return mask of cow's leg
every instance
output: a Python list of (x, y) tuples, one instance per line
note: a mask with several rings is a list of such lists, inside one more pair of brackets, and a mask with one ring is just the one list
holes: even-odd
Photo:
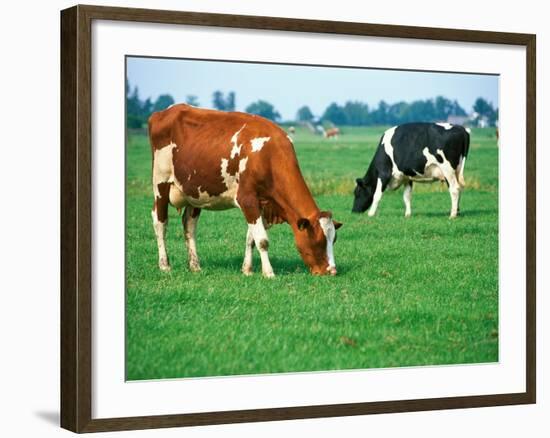
[(252, 275), (253, 269), (252, 269), (254, 242), (254, 236), (249, 226), (247, 232), (246, 239), (245, 254), (242, 269), (243, 274), (248, 275)]
[(373, 217), (376, 213), (376, 211), (378, 207), (378, 205), (381, 199), (383, 191), (383, 184), (381, 178), (378, 178), (376, 187), (375, 192), (373, 196), (373, 201), (368, 213), (368, 216)]
[(187, 206), (184, 211), (182, 218), (186, 246), (188, 253), (188, 261), (189, 269), (193, 272), (198, 272), (201, 270), (196, 248), (195, 233), (197, 224), (201, 210), (200, 208), (196, 208), (191, 206)]
[(458, 213), (459, 202), (460, 196), (460, 185), (458, 181), (454, 172), (451, 171), (444, 174), (447, 181), (450, 195), (451, 199), (451, 205), (450, 218), (452, 219), (457, 217)]
[(160, 270), (167, 272), (171, 269), (166, 249), (165, 238), (166, 232), (166, 228), (168, 221), (168, 208), (170, 184), (168, 183), (161, 183), (157, 185), (158, 193), (156, 194), (152, 212), (153, 226), (157, 240), (158, 252), (158, 262)]
[[(262, 272), (264, 276), (269, 278), (274, 276), (273, 270), (269, 259), (268, 252), (269, 242), (266, 230), (264, 224), (259, 203), (255, 197), (238, 196), (237, 201), (248, 223), (247, 244), (250, 234), (252, 237), (253, 241), (259, 252), (262, 266)], [(243, 265), (247, 262), (247, 255), (245, 252), (245, 258)]]
[(413, 182), (410, 180), (405, 183), (405, 185), (403, 194), (403, 198), (405, 206), (405, 217), (410, 217), (411, 215), (411, 206), (412, 194)]

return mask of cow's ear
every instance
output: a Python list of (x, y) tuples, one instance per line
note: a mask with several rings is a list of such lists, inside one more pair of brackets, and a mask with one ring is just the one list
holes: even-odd
[(356, 181), (357, 185), (361, 187), (364, 187), (364, 183), (363, 179), (359, 178), (357, 178)]
[(338, 221), (333, 220), (333, 223), (336, 230), (340, 228), (341, 226), (342, 228), (343, 223), (342, 223)]
[(299, 230), (303, 230), (307, 229), (310, 225), (310, 223), (309, 219), (305, 218), (300, 218), (297, 223), (298, 228)]

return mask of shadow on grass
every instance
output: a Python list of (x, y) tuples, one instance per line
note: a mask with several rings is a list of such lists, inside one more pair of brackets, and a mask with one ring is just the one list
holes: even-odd
[[(474, 209), (472, 210), (466, 209), (461, 211), (458, 219), (465, 217), (477, 217), (484, 216), (492, 214), (498, 214), (498, 211), (491, 209)], [(439, 212), (433, 211), (431, 212), (423, 212), (413, 213), (413, 215), (420, 217), (436, 217), (449, 218), (449, 212)]]
[[(279, 258), (270, 256), (270, 260), (276, 276), (284, 276), (309, 274), (309, 270), (300, 258), (294, 257), (287, 259)], [(222, 271), (224, 273), (240, 273), (243, 260), (242, 256), (235, 256), (219, 255), (221, 256), (209, 257), (201, 262), (201, 266)], [(337, 263), (338, 275), (349, 273), (349, 267), (346, 263)], [(261, 261), (255, 258), (253, 264), (254, 273), (261, 273)]]

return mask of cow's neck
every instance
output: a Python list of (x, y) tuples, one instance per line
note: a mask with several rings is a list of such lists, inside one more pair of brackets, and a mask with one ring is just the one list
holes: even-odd
[(298, 168), (298, 171), (288, 172), (282, 177), (285, 182), (284, 187), (277, 187), (272, 196), (273, 199), (283, 212), (285, 220), (294, 228), (300, 218), (311, 218), (319, 214), (320, 211), (312, 195), (303, 178), (301, 173)]
[(366, 185), (376, 186), (377, 181), (378, 177), (378, 172), (376, 167), (374, 164), (375, 159), (374, 161), (373, 159), (363, 179)]

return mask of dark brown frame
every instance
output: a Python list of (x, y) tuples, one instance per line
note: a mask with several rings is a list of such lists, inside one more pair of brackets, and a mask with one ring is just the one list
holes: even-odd
[[(90, 432), (280, 420), (478, 407), (536, 403), (536, 286), (535, 281), (536, 189), (536, 119), (536, 35), (529, 34), (325, 21), (267, 17), (88, 6), (80, 5), (61, 11), (61, 426), (75, 432)], [(527, 157), (526, 262), (526, 392), (505, 394), (329, 405), (136, 417), (92, 419), (92, 368), (91, 249), (92, 241), (91, 196), (92, 167), (91, 144), (91, 20), (110, 20), (276, 30), (385, 37), (517, 45), (526, 47)]]

